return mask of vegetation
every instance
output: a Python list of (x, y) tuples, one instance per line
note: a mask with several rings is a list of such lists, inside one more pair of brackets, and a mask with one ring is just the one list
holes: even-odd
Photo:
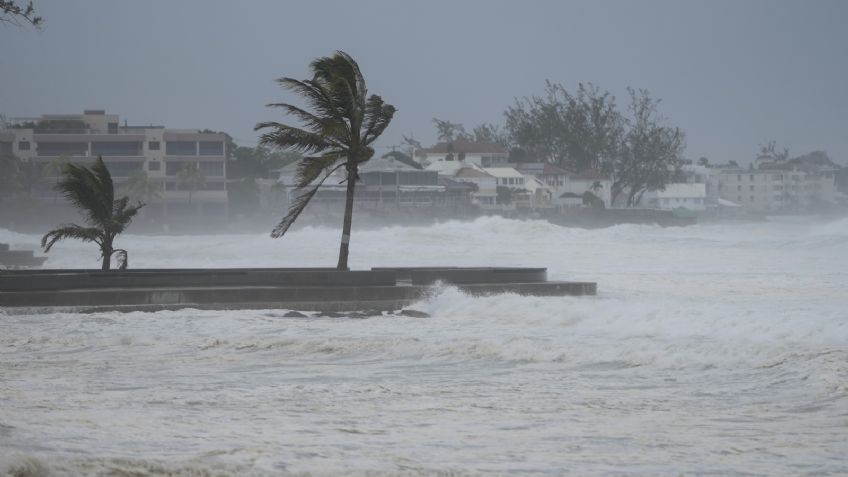
[(396, 110), (377, 95), (368, 96), (364, 78), (356, 61), (346, 53), (339, 51), (332, 56), (315, 59), (310, 65), (313, 75), (313, 79), (299, 80), (284, 77), (277, 80), (281, 86), (300, 95), (312, 111), (287, 103), (275, 103), (268, 106), (282, 108), (285, 112), (297, 118), (305, 126), (301, 128), (275, 122), (264, 122), (256, 125), (256, 130), (268, 130), (261, 135), (260, 144), (312, 155), (299, 160), (296, 185), (299, 194), (290, 207), (288, 213), (272, 232), (272, 237), (282, 237), (301, 213), (326, 179), (335, 171), (344, 167), (347, 185), (343, 228), (337, 269), (347, 270), (355, 186), (358, 179), (358, 167), (373, 156), (374, 150), (371, 146), (389, 124)]
[(25, 3), (20, 2), (17, 0), (0, 0), (0, 22), (11, 23), (16, 25), (23, 21), (32, 25), (37, 28), (41, 28), (45, 20), (36, 14), (32, 1)]
[(131, 200), (134, 200), (147, 203), (159, 198), (161, 198), (161, 183), (155, 181), (150, 178), (146, 171), (142, 170), (137, 170), (130, 175), (123, 188), (123, 192), (129, 196)]
[(115, 251), (113, 244), (116, 237), (123, 232), (144, 204), (129, 205), (130, 198), (126, 196), (115, 198), (114, 188), (111, 176), (101, 157), (98, 158), (93, 166), (89, 167), (67, 164), (62, 174), (62, 178), (56, 186), (68, 201), (80, 210), (87, 225), (65, 224), (48, 232), (42, 237), (41, 244), (45, 252), (49, 251), (55, 243), (65, 239), (77, 239), (86, 242), (94, 242), (100, 247), (102, 262), (101, 270), (110, 270), (111, 257)]
[(188, 203), (191, 203), (193, 193), (204, 186), (206, 182), (206, 178), (205, 175), (197, 163), (192, 162), (190, 163), (186, 163), (177, 173), (177, 182), (181, 188), (188, 190)]

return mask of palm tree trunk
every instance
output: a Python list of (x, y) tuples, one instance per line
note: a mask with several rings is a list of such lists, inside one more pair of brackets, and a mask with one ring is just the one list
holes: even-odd
[(102, 263), (101, 270), (106, 271), (110, 270), (111, 264), (111, 256), (113, 252), (111, 244), (105, 244), (101, 247), (102, 255)]
[(352, 218), (356, 178), (357, 176), (356, 170), (357, 166), (353, 165), (348, 168), (348, 174), (346, 194), (345, 212), (343, 226), (343, 232), (341, 242), (337, 269), (341, 271), (349, 270), (348, 265), (349, 245), (352, 223)]

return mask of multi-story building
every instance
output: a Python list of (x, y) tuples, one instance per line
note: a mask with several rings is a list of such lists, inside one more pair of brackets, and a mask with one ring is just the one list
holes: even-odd
[[(204, 133), (197, 130), (166, 129), (161, 126), (138, 126), (120, 125), (119, 115), (109, 114), (102, 110), (86, 110), (83, 114), (61, 115), (46, 115), (36, 118), (17, 118), (6, 129), (0, 129), (0, 153), (7, 153), (39, 165), (44, 177), (35, 193), (43, 197), (54, 196), (53, 187), (58, 177), (59, 169), (51, 166), (66, 161), (76, 164), (90, 164), (101, 155), (118, 189), (137, 171), (143, 171), (159, 189), (158, 197), (147, 198), (149, 204), (142, 210), (150, 216), (184, 216), (188, 215), (225, 216), (227, 211), (226, 170), (226, 135), (222, 133)], [(190, 187), (180, 182), (178, 174), (187, 164), (196, 164), (205, 177), (200, 186)]]
[(824, 203), (835, 203), (838, 195), (835, 183), (835, 170), (828, 168), (808, 168), (791, 164), (767, 164), (761, 164), (759, 169), (724, 169), (718, 175), (718, 189), (720, 198), (734, 202), (750, 210), (760, 212), (793, 210), (811, 207)]

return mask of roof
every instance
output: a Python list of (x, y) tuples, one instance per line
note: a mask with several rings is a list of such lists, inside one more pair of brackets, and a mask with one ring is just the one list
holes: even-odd
[(454, 180), (448, 177), (440, 176), (439, 179), (439, 184), (443, 186), (447, 189), (474, 189), (475, 186), (473, 184), (466, 182)]
[(485, 142), (477, 142), (462, 138), (459, 138), (449, 142), (441, 142), (429, 148), (423, 148), (416, 151), (416, 155), (435, 154), (446, 154), (451, 152), (455, 153), (476, 154), (507, 154), (506, 149), (497, 144)]
[(486, 172), (495, 177), (502, 178), (523, 178), (524, 176), (520, 172), (513, 168), (484, 168), (485, 172)]
[(474, 177), (491, 177), (493, 176), (486, 171), (477, 167), (463, 167), (457, 171), (454, 177), (463, 177), (467, 178)]

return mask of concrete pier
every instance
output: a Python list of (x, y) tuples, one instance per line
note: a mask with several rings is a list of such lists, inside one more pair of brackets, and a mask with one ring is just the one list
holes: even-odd
[(0, 306), (16, 313), (48, 311), (124, 311), (190, 308), (211, 309), (256, 309), (277, 308), (314, 311), (396, 310), (420, 300), (435, 292), (437, 283), (450, 284), (471, 295), (478, 296), (506, 293), (536, 296), (576, 296), (597, 294), (597, 284), (589, 282), (548, 282), (545, 268), (383, 268), (371, 270), (341, 272), (331, 269), (142, 269), (125, 271), (61, 270), (0, 271)]

